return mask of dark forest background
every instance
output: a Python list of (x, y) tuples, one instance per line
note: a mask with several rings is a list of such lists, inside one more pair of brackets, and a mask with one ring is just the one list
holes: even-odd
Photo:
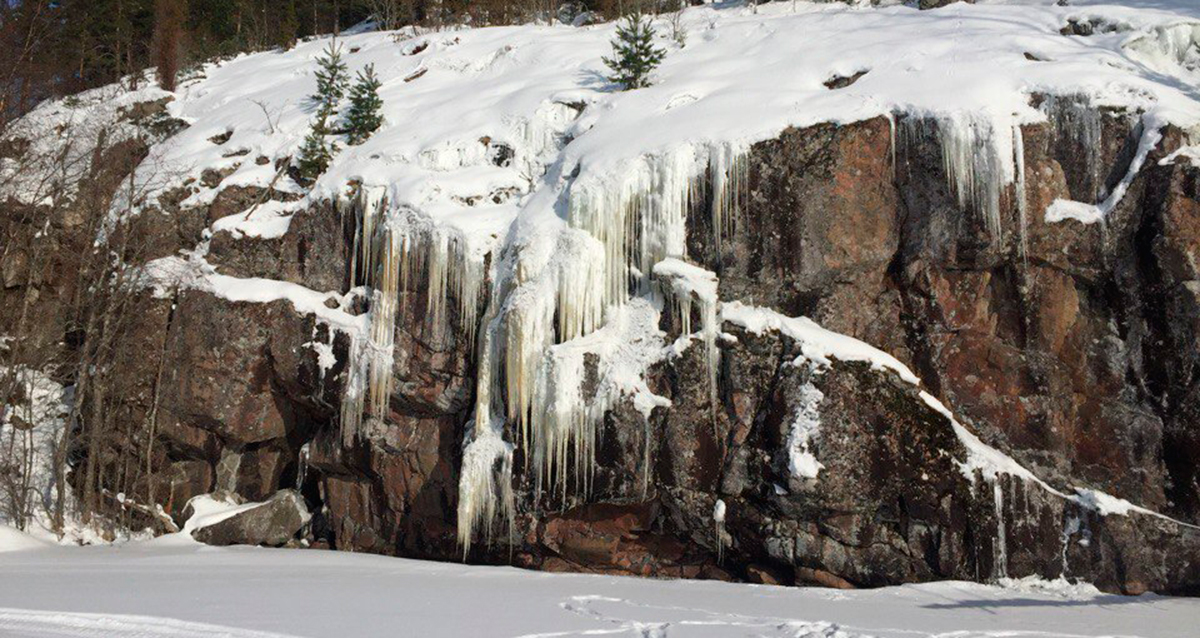
[(563, 18), (564, 10), (572, 14), (590, 10), (611, 18), (618, 11), (621, 0), (586, 0), (564, 3), (559, 0), (0, 0), (0, 127), (48, 97), (60, 96), (122, 80), (133, 81), (132, 73), (153, 67), (173, 66), (182, 73), (197, 63), (243, 52), (291, 46), (298, 39), (317, 34), (335, 33), (374, 17), (388, 30), (410, 25), (437, 29), (460, 24), (495, 25)]

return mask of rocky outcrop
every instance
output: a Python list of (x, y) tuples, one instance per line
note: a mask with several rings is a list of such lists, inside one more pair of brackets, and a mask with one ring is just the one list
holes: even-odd
[[(706, 201), (698, 201), (688, 224), (688, 259), (717, 276), (719, 298), (803, 317), (888, 352), (921, 381), (860, 360), (814, 360), (795, 336), (723, 320), (711, 345), (720, 357), (714, 385), (704, 339), (681, 342), (648, 370), (646, 384), (670, 404), (643, 411), (627, 397), (608, 407), (596, 432), (595, 458), (552, 489), (540, 489), (526, 449), (513, 453), (513, 526), (498, 517), (468, 559), (545, 569), (856, 587), (941, 579), (991, 580), (1032, 575), (1085, 579), (1111, 591), (1194, 593), (1200, 582), (1199, 436), (1196, 427), (1197, 251), (1200, 166), (1168, 155), (1185, 141), (1169, 126), (1145, 163), (1134, 164), (1142, 134), (1138, 116), (1061, 99), (1045, 103), (1049, 121), (1016, 130), (1021, 173), (1001, 185), (994, 209), (959, 198), (945, 160), (942, 121), (901, 116), (788, 130), (749, 149), (742, 206), (727, 234), (714, 233)], [(144, 295), (145, 310), (117, 345), (128, 387), (120, 402), (135, 435), (126, 442), (154, 469), (129, 491), (179, 517), (191, 496), (224, 489), (256, 501), (276, 496), (292, 536), (301, 497), (313, 511), (309, 540), (341, 549), (443, 559), (463, 557), (455, 534), (464, 438), (475, 406), (480, 329), (487, 317), (468, 317), (452, 294), (444, 322), (429, 314), (430, 274), (418, 268), (399, 288), (389, 397), (348, 436), (342, 416), (356, 343), (350, 334), (288, 300), (238, 301), (201, 286)], [(359, 318), (379, 301), (356, 286), (357, 232), (353, 212), (324, 202), (296, 212), (282, 237), (261, 239), (217, 231), (207, 242), (207, 261), (222, 275), (290, 282), (325, 296), (326, 307)], [(162, 256), (197, 243), (214, 220), (285, 194), (228, 189), (203, 211), (163, 201)], [(1043, 214), (1057, 199), (1093, 203), (1129, 175), (1127, 192), (1102, 223), (1046, 222)], [(6, 295), (27, 295), (44, 287), (15, 252), (1, 263)], [(278, 542), (284, 535), (241, 527), (207, 532), (218, 542)], [(659, 327), (667, 344), (684, 336), (679, 316), (663, 311)], [(1086, 140), (1077, 127), (1081, 117), (1091, 118)]]

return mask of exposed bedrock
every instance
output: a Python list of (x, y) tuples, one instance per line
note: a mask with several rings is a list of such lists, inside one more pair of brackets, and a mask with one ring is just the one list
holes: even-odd
[[(741, 208), (727, 233), (718, 234), (699, 203), (688, 222), (688, 260), (718, 276), (720, 298), (812, 320), (888, 352), (922, 379), (920, 386), (863, 362), (805, 360), (802, 344), (787, 334), (719, 320), (717, 383), (712, 385), (701, 339), (652, 366), (645, 381), (670, 404), (644, 413), (627, 400), (615, 402), (597, 429), (593, 466), (539, 491), (528, 452), (513, 455), (514, 524), (497, 515), (467, 559), (559, 570), (733, 579), (853, 587), (950, 578), (984, 581), (1030, 575), (1082, 578), (1111, 591), (1195, 593), (1200, 579), (1200, 439), (1200, 386), (1195, 378), (1200, 324), (1200, 167), (1184, 158), (1163, 161), (1185, 138), (1170, 126), (1144, 163), (1134, 161), (1142, 135), (1138, 115), (1050, 101), (1048, 123), (1025, 125), (1013, 134), (1018, 174), (963, 201), (946, 155), (945, 121), (901, 116), (788, 130), (750, 149)], [(380, 415), (366, 415), (353, 438), (341, 431), (352, 338), (290, 302), (235, 302), (199, 288), (147, 299), (124, 351), (129, 422), (144, 424), (130, 445), (151, 446), (154, 476), (133, 491), (179, 516), (190, 496), (223, 489), (260, 501), (281, 489), (298, 488), (315, 514), (306, 531), (312, 541), (341, 549), (455, 560), (463, 556), (455, 535), (463, 441), (475, 407), (479, 327), (488, 318), (464, 316), (453, 292), (441, 322), (429, 314), (430, 274), (418, 268), (398, 287), (390, 393)], [(221, 275), (287, 281), (330, 296), (328, 304), (360, 317), (373, 306), (370, 294), (352, 294), (357, 227), (351, 214), (325, 204), (296, 213), (286, 234), (273, 240), (215, 233), (206, 258)], [(1102, 223), (1045, 222), (1044, 213), (1057, 199), (1096, 204), (1124, 180), (1128, 190)], [(37, 281), (12, 256), (4, 265), (6, 299), (56, 285)], [(203, 227), (232, 209), (167, 234), (165, 254), (200, 241)], [(975, 462), (989, 446), (1010, 456), (1041, 480)], [(798, 418), (812, 420), (812, 436), (802, 446), (808, 465), (796, 466)], [(668, 344), (681, 334), (679, 316), (662, 311), (660, 327)], [(1172, 518), (1098, 499), (1095, 489)], [(957, 423), (922, 396), (922, 390), (943, 403)], [(234, 210), (265, 198), (243, 193)]]

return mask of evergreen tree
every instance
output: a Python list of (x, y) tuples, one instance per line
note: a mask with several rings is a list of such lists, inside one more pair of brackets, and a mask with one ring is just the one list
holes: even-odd
[(153, 45), (157, 76), (160, 88), (166, 91), (174, 91), (181, 64), (183, 31), (187, 8), (187, 0), (155, 0), (155, 29)]
[(323, 55), (317, 61), (319, 67), (316, 73), (317, 91), (311, 98), (317, 105), (316, 118), (300, 150), (296, 167), (302, 178), (313, 180), (326, 171), (337, 148), (336, 144), (327, 142), (326, 137), (331, 134), (328, 123), (336, 117), (338, 106), (344, 96), (348, 82), (346, 66), (342, 60), (340, 47), (332, 42)]
[(325, 138), (331, 132), (328, 130), (327, 119), (319, 113), (317, 118), (314, 122), (300, 149), (296, 167), (301, 179), (314, 180), (327, 170), (334, 154), (338, 149), (336, 144), (329, 143)]
[(616, 38), (612, 41), (613, 57), (604, 57), (603, 61), (614, 73), (607, 78), (627, 90), (649, 86), (649, 75), (662, 61), (665, 55), (665, 50), (653, 46), (654, 30), (649, 18), (635, 12), (627, 16), (622, 24), (618, 25)]
[(364, 70), (359, 72), (357, 81), (350, 93), (350, 106), (346, 117), (347, 121), (348, 144), (357, 145), (363, 143), (381, 126), (383, 119), (381, 112), (383, 103), (378, 93), (381, 84), (375, 74), (373, 65), (367, 65)]
[(317, 86), (317, 92), (310, 97), (318, 106), (319, 112), (326, 120), (335, 116), (339, 104), (343, 98), (349, 82), (346, 65), (342, 59), (341, 48), (332, 41), (322, 57), (318, 58), (317, 63), (319, 67), (316, 72)]
[(299, 22), (295, 0), (282, 0), (278, 6), (278, 31), (276, 35), (276, 44), (285, 50), (291, 49), (296, 41), (299, 29)]

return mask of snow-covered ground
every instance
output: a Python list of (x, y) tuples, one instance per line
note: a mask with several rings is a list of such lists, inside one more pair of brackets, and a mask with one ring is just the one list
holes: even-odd
[[(1200, 600), (1153, 596), (1127, 597), (1099, 594), (1089, 587), (1014, 582), (1005, 588), (957, 582), (856, 591), (539, 573), (512, 568), (464, 566), (328, 551), (206, 547), (177, 536), (110, 547), (47, 547), (0, 553), (0, 636), (77, 637), (103, 636), (241, 638), (396, 636), (636, 636), (640, 637), (749, 636), (808, 638), (918, 638), (1071, 638), (1094, 637), (1193, 638), (1200, 620)], [(0, 527), (0, 545), (20, 542), (3, 534)]]

